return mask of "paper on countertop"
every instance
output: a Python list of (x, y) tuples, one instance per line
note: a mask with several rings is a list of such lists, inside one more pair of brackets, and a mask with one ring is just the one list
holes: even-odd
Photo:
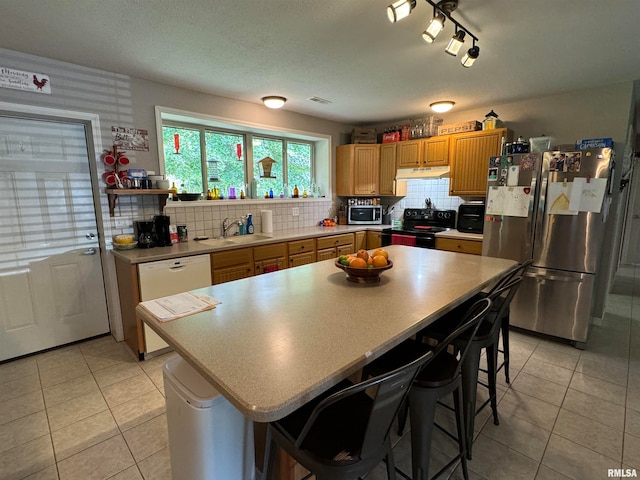
[(570, 202), (569, 206), (570, 210), (600, 213), (602, 206), (607, 184), (607, 179), (597, 178), (592, 178), (588, 179), (583, 177), (576, 177), (573, 182), (573, 186), (570, 198)]
[(162, 297), (148, 301), (140, 302), (140, 305), (155, 317), (159, 322), (165, 322), (215, 308), (216, 304), (223, 303), (205, 294), (186, 292), (178, 294)]

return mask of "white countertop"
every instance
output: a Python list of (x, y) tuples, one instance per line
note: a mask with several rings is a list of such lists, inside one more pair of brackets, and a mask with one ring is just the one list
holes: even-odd
[(355, 284), (346, 280), (346, 274), (335, 266), (333, 259), (213, 286), (199, 290), (223, 302), (213, 310), (164, 323), (158, 322), (139, 306), (136, 313), (246, 416), (258, 422), (272, 421), (283, 417), (412, 335), (495, 280), (516, 262), (510, 260), (394, 245), (386, 247), (394, 267), (383, 272), (379, 283), (367, 285)]

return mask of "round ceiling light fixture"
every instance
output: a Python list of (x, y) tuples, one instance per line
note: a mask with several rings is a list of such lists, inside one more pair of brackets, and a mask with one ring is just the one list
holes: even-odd
[(440, 101), (429, 104), (433, 111), (434, 111), (438, 113), (444, 113), (450, 111), (455, 104), (455, 102), (451, 101)]
[(287, 100), (285, 97), (279, 96), (266, 96), (261, 98), (265, 106), (272, 109), (278, 109), (284, 106), (284, 105)]

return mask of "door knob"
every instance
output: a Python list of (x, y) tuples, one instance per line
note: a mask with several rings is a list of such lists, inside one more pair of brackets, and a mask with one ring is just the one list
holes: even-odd
[(95, 234), (90, 232), (86, 234), (85, 237), (90, 240), (94, 240), (95, 238)]
[(81, 255), (88, 256), (96, 255), (97, 251), (95, 248), (89, 248), (83, 252), (82, 253)]

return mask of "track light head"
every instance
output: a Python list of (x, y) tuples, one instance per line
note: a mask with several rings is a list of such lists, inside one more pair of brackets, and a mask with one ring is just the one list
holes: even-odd
[(461, 60), (461, 64), (465, 67), (468, 68), (472, 66), (475, 62), (477, 59), (479, 55), (479, 47), (475, 45), (473, 47), (468, 50)]
[(464, 30), (459, 30), (455, 29), (457, 30), (455, 34), (451, 39), (448, 45), (445, 49), (445, 52), (450, 55), (455, 56), (457, 55), (464, 42), (465, 32)]
[(445, 16), (441, 13), (437, 12), (431, 20), (429, 24), (425, 30), (422, 34), (423, 39), (428, 43), (432, 43), (444, 27)]
[(399, 0), (387, 7), (387, 16), (390, 22), (394, 23), (408, 16), (416, 6), (416, 0)]

